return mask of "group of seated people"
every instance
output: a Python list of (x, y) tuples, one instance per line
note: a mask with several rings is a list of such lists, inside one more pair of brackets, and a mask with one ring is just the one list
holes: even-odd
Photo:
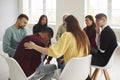
[[(96, 20), (96, 23), (94, 20), (93, 16), (89, 15), (86, 16), (85, 19), (86, 26), (83, 30), (75, 16), (69, 14), (65, 14), (63, 17), (63, 24), (59, 27), (56, 38), (57, 42), (55, 44), (51, 44), (51, 39), (53, 36), (53, 31), (47, 24), (47, 17), (46, 15), (42, 15), (39, 20), (37, 24), (33, 26), (33, 35), (30, 35), (26, 36), (26, 31), (24, 27), (26, 26), (28, 19), (28, 18), (25, 14), (21, 14), (17, 19), (16, 23), (12, 26), (7, 29), (3, 38), (3, 51), (9, 55), (9, 56), (14, 58), (19, 64), (23, 70), (27, 77), (28, 77), (34, 73), (35, 73), (33, 77), (30, 78), (30, 80), (36, 80), (42, 77), (41, 80), (51, 80), (54, 74), (54, 70), (58, 69), (57, 68), (55, 64), (49, 64), (52, 57), (57, 58), (58, 66), (61, 70), (62, 71), (63, 70), (65, 65), (71, 58), (76, 57), (83, 57), (92, 54), (92, 58), (91, 65), (104, 66), (106, 65), (114, 50), (117, 46), (117, 42), (115, 34), (108, 24), (107, 23), (107, 17), (104, 13), (100, 13), (95, 16)], [(44, 61), (47, 56), (47, 61), (45, 65), (44, 66)], [(89, 80), (89, 78), (86, 79)]]

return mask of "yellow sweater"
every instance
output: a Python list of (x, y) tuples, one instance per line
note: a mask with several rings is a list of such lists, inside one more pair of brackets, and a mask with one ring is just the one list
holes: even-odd
[(69, 59), (73, 58), (74, 57), (83, 57), (84, 55), (82, 46), (79, 52), (77, 49), (77, 46), (75, 37), (71, 34), (73, 33), (68, 32), (64, 32), (60, 39), (59, 38), (58, 42), (50, 46), (48, 50), (48, 55), (51, 56), (56, 57), (54, 58), (62, 57), (60, 56), (64, 55), (64, 59), (65, 63), (67, 63)]

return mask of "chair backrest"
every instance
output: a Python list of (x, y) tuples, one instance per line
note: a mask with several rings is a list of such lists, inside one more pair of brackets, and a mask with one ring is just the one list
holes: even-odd
[(117, 46), (111, 56), (107, 64), (105, 64), (107, 65), (103, 67), (105, 68), (110, 68), (113, 64), (115, 55), (119, 47)]
[(5, 59), (1, 54), (0, 56), (0, 80), (8, 80), (9, 78), (9, 68), (7, 63)]
[(25, 74), (20, 66), (15, 59), (14, 59), (10, 57), (5, 57), (6, 60), (9, 66), (10, 72), (10, 80), (27, 80), (27, 78)]
[(59, 78), (59, 80), (85, 80), (88, 76), (90, 72), (91, 59), (91, 55), (88, 55), (88, 56), (80, 58), (74, 58), (70, 59), (66, 65), (65, 66), (65, 67), (62, 72)]

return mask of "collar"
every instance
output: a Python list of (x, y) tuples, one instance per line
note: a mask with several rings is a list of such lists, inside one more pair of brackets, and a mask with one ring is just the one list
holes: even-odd
[(100, 31), (99, 34), (101, 34), (101, 32), (108, 26), (106, 25), (102, 26), (104, 27), (100, 27)]
[(103, 29), (107, 27), (107, 24), (105, 25), (102, 27), (101, 26), (101, 31), (105, 30)]

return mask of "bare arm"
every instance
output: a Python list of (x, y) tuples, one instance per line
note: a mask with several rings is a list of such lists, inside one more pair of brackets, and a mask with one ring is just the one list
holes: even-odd
[(48, 53), (48, 48), (45, 48), (37, 45), (33, 42), (29, 41), (31, 42), (26, 42), (24, 43), (24, 47), (27, 49), (33, 49), (43, 54), (47, 55)]

